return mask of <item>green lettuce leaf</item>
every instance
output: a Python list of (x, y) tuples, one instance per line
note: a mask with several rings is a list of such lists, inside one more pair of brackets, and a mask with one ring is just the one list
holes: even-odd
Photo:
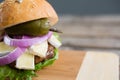
[(9, 78), (11, 80), (32, 80), (32, 76), (35, 76), (35, 72), (31, 70), (20, 70), (12, 68), (7, 65), (5, 66), (0, 66), (0, 80), (6, 80), (4, 79)]
[(55, 49), (54, 52), (54, 57), (50, 59), (46, 60), (43, 62), (41, 62), (35, 65), (35, 70), (40, 70), (46, 66), (53, 64), (53, 63), (57, 58), (58, 60), (58, 49)]
[(61, 39), (59, 35), (57, 34), (59, 33), (54, 32), (53, 34), (61, 43)]

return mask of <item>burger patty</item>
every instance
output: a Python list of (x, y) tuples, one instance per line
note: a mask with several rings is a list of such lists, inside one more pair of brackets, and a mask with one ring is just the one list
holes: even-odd
[(49, 44), (48, 46), (48, 50), (46, 54), (47, 56), (44, 58), (38, 57), (40, 56), (35, 56), (35, 64), (36, 64), (43, 61), (47, 59), (52, 59), (50, 58), (54, 57), (54, 47), (53, 46)]
[(3, 41), (4, 31), (1, 31), (0, 29), (0, 42)]
[[(40, 56), (35, 56), (35, 64), (42, 62), (45, 60), (50, 59), (54, 57), (54, 49), (55, 49), (50, 43), (48, 46), (48, 50), (46, 54), (47, 56), (44, 58), (38, 57)], [(8, 65), (13, 68), (15, 68), (16, 62), (16, 61), (13, 62)]]

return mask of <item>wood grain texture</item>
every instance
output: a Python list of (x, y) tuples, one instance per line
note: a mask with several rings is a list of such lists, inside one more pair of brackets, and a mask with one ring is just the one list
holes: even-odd
[(99, 37), (103, 38), (101, 37), (110, 38), (120, 38), (119, 32), (120, 30), (120, 16), (74, 16), (70, 15), (72, 16), (64, 16), (60, 17), (60, 19), (59, 23), (55, 26), (62, 30), (64, 34), (61, 36), (70, 36), (85, 37), (93, 37), (97, 38)]
[(81, 51), (59, 51), (59, 59), (52, 65), (48, 67), (44, 68), (44, 69), (37, 72), (38, 77), (33, 78), (33, 80), (75, 80), (77, 76), (78, 72), (82, 62), (85, 55), (85, 52)]
[(89, 48), (87, 47), (92, 48), (97, 48), (112, 49), (120, 49), (120, 39), (108, 38), (102, 38), (88, 37), (83, 37), (85, 38), (81, 37), (71, 37), (65, 36), (67, 37), (62, 37), (63, 39), (63, 45), (66, 45), (70, 47), (72, 46), (76, 47), (80, 47)]
[(107, 52), (101, 52), (89, 51), (87, 52), (82, 64), (78, 75), (77, 80), (119, 80), (119, 56), (113, 53)]
[(100, 15), (92, 16), (72, 15), (61, 15), (60, 18), (59, 23), (55, 26), (63, 32), (63, 34), (61, 34), (62, 38), (63, 45), (62, 49), (66, 49), (79, 50), (83, 50), (87, 51), (91, 50), (100, 51), (108, 51), (118, 53), (120, 55), (120, 26), (120, 15), (104, 15), (98, 16)]

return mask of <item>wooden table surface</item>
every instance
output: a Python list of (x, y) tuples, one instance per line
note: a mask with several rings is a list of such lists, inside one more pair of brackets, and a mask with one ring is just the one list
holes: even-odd
[(74, 51), (68, 50), (70, 51), (59, 51), (59, 59), (55, 61), (55, 63), (53, 65), (46, 67), (43, 69), (37, 72), (37, 77), (34, 77), (33, 80), (96, 80), (100, 79), (105, 80), (119, 80), (119, 58), (116, 54), (108, 52), (98, 52), (94, 51), (96, 52), (90, 51), (86, 52), (82, 51)]
[(59, 59), (56, 61), (55, 62), (53, 65), (45, 68), (44, 69), (37, 72), (38, 77), (36, 77), (32, 80), (75, 80), (77, 76), (79, 70), (82, 62), (85, 55), (85, 52), (81, 51), (59, 51), (60, 55), (59, 53)]

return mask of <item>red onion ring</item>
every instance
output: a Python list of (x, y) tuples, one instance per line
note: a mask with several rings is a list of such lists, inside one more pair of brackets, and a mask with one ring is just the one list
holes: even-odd
[(4, 36), (4, 40), (5, 44), (12, 46), (23, 47), (28, 47), (34, 44), (39, 42), (40, 43), (48, 39), (52, 34), (52, 32), (50, 32), (44, 36), (40, 37), (35, 37), (23, 36), (23, 38), (21, 39), (15, 39), (11, 38), (7, 35)]
[(24, 53), (25, 49), (26, 48), (20, 48), (18, 47), (10, 53), (4, 56), (0, 57), (0, 66), (7, 65), (5, 64), (9, 64), (17, 59), (20, 55)]

